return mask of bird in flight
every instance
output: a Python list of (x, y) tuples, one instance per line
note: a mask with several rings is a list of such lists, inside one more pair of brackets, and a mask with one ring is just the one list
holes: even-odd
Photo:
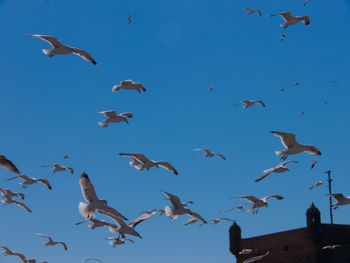
[(247, 210), (248, 212), (253, 211), (253, 214), (257, 214), (258, 212), (258, 208), (266, 206), (267, 208), (268, 206), (267, 199), (272, 198), (274, 198), (278, 200), (282, 200), (283, 198), (282, 196), (278, 195), (273, 195), (264, 197), (260, 199), (257, 198), (251, 195), (246, 195), (248, 196), (233, 197), (231, 198), (235, 198), (244, 199), (254, 204)]
[(126, 18), (129, 24), (131, 23), (131, 15), (129, 13), (127, 18)]
[(281, 37), (280, 41), (283, 41), (286, 37), (286, 32), (284, 32)]
[(310, 17), (308, 16), (303, 16), (295, 17), (290, 13), (292, 12), (283, 12), (281, 13), (269, 15), (272, 17), (273, 16), (281, 16), (285, 21), (285, 23), (280, 25), (282, 27), (287, 28), (288, 26), (296, 24), (301, 21), (306, 25), (309, 25), (310, 23)]
[(308, 189), (311, 190), (323, 184), (323, 181), (319, 181), (315, 183)]
[(290, 170), (284, 166), (289, 163), (297, 163), (297, 161), (286, 161), (282, 163), (281, 163), (274, 167), (269, 169), (265, 170), (263, 174), (254, 181), (254, 182), (258, 182), (260, 181), (269, 175), (274, 172), (275, 173), (282, 173)]
[(53, 169), (53, 173), (59, 172), (67, 170), (69, 170), (72, 175), (74, 173), (74, 169), (70, 167), (67, 167), (59, 165), (56, 163), (53, 164), (41, 165), (41, 167), (51, 167), (52, 165)]
[(5, 205), (10, 204), (14, 204), (18, 206), (23, 208), (24, 209), (28, 212), (32, 212), (25, 204), (12, 199), (11, 197), (5, 197), (5, 200), (1, 200), (1, 202)]
[(307, 0), (304, 2), (304, 6), (305, 6), (312, 0)]
[(346, 205), (350, 204), (350, 196), (346, 197), (344, 197), (344, 195), (340, 193), (335, 193), (337, 194), (332, 194), (328, 195), (334, 197), (337, 201), (338, 202), (334, 204), (331, 206), (335, 209), (336, 209), (340, 206), (342, 205)]
[(3, 249), (2, 254), (6, 255), (15, 256), (21, 259), (22, 261), (22, 262), (26, 263), (27, 259), (26, 258), (23, 254), (14, 252), (7, 248), (8, 247), (2, 246), (0, 248)]
[(67, 247), (65, 243), (63, 242), (59, 242), (53, 241), (51, 237), (43, 234), (38, 233), (34, 233), (38, 236), (44, 237), (48, 239), (48, 241), (44, 242), (44, 245), (47, 246), (61, 245), (64, 249), (66, 251), (67, 251)]
[(6, 169), (11, 172), (18, 174), (20, 174), (20, 172), (14, 164), (3, 155), (0, 155), (0, 166)]
[(129, 112), (121, 113), (117, 114), (115, 110), (110, 110), (108, 111), (103, 111), (98, 113), (103, 114), (104, 114), (106, 118), (106, 119), (100, 122), (98, 122), (99, 125), (104, 127), (108, 127), (108, 124), (111, 123), (116, 123), (124, 121), (125, 122), (128, 124), (129, 124), (127, 118), (132, 118), (133, 116), (133, 114)]
[(7, 180), (8, 181), (18, 178), (22, 179), (24, 181), (19, 183), (20, 184), (21, 184), (23, 188), (27, 188), (28, 185), (31, 185), (36, 183), (40, 183), (44, 185), (50, 190), (52, 190), (52, 188), (50, 184), (47, 179), (43, 179), (39, 178), (39, 179), (33, 177), (29, 177), (25, 175), (22, 175), (18, 176), (12, 177)]
[(51, 57), (57, 54), (62, 55), (72, 53), (79, 56), (85, 60), (92, 63), (92, 64), (97, 65), (96, 61), (93, 58), (89, 53), (82, 49), (80, 49), (68, 46), (61, 43), (56, 37), (44, 35), (30, 34), (26, 34), (26, 36), (30, 36), (38, 38), (43, 40), (49, 43), (53, 48), (51, 49), (42, 49), (43, 53)]
[(123, 80), (125, 81), (120, 81), (120, 84), (118, 85), (113, 86), (112, 91), (115, 92), (121, 89), (130, 90), (135, 90), (139, 92), (141, 95), (141, 91), (145, 92), (146, 90), (142, 84), (137, 82), (133, 82), (132, 80)]
[(17, 192), (13, 192), (9, 189), (1, 189), (0, 187), (0, 194), (5, 198), (19, 197), (20, 198), (23, 200), (24, 200), (24, 194), (22, 193)]
[(194, 149), (194, 151), (204, 151), (204, 156), (209, 157), (219, 156), (220, 157), (224, 160), (226, 160), (226, 159), (222, 154), (211, 152), (210, 150), (206, 149)]
[(321, 155), (321, 152), (315, 147), (316, 146), (299, 144), (296, 140), (296, 135), (291, 133), (278, 132), (274, 131), (269, 132), (280, 138), (282, 143), (286, 149), (281, 151), (276, 151), (276, 155), (278, 156), (282, 155), (281, 159), (284, 160), (289, 156), (287, 155), (302, 153), (300, 152), (305, 152), (314, 155)]
[(113, 247), (117, 246), (115, 245), (120, 245), (125, 244), (125, 240), (126, 241), (134, 243), (134, 241), (130, 239), (117, 237), (107, 237), (104, 239), (109, 240), (109, 244)]
[(261, 10), (257, 9), (254, 9), (246, 8), (244, 9), (248, 11), (248, 15), (250, 15), (255, 12), (259, 14), (261, 17), (262, 13)]
[(255, 104), (256, 103), (257, 103), (263, 106), (264, 107), (266, 106), (262, 100), (245, 100), (238, 102), (233, 105), (237, 105), (241, 103), (245, 104), (243, 106), (244, 110), (245, 109)]

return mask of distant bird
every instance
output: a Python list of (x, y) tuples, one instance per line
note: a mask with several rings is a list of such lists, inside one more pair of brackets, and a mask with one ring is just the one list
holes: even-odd
[(1, 189), (0, 187), (0, 194), (5, 198), (19, 197), (20, 198), (23, 200), (24, 200), (24, 194), (22, 193), (17, 192), (13, 192), (9, 189)]
[(156, 166), (156, 163), (155, 163), (149, 159), (143, 154), (139, 153), (119, 153), (120, 156), (126, 156), (132, 159), (133, 160), (129, 162), (130, 165), (139, 170), (144, 170), (144, 169), (148, 170), (152, 167)]
[(25, 256), (23, 254), (14, 252), (9, 249), (8, 248), (4, 246), (0, 246), (1, 249), (3, 249), (2, 254), (11, 256), (15, 256), (21, 259), (22, 261), (22, 262), (26, 263), (26, 259), (27, 260)]
[(258, 212), (258, 208), (266, 206), (267, 208), (268, 206), (267, 199), (272, 198), (274, 198), (278, 200), (282, 200), (283, 198), (282, 196), (278, 195), (273, 195), (264, 197), (260, 199), (257, 198), (251, 195), (247, 195), (249, 196), (232, 197), (232, 198), (236, 198), (248, 200), (249, 202), (253, 203), (252, 207), (246, 211), (249, 211), (247, 212), (253, 211), (253, 214), (257, 214)]
[(308, 189), (311, 190), (323, 184), (323, 181), (319, 181), (315, 183)]
[(250, 254), (254, 251), (251, 249), (242, 249), (239, 253), (239, 255), (245, 255)]
[(95, 61), (89, 53), (85, 51), (85, 50), (67, 46), (63, 44), (56, 38), (52, 36), (42, 35), (30, 34), (26, 34), (26, 36), (31, 36), (36, 37), (45, 41), (49, 43), (49, 44), (54, 48), (49, 50), (47, 49), (42, 49), (43, 53), (51, 57), (57, 54), (62, 55), (72, 53), (77, 55), (91, 63), (95, 65), (97, 65), (96, 61)]
[(304, 2), (304, 6), (305, 6), (312, 0), (307, 0)]
[(22, 175), (18, 176), (12, 177), (7, 180), (8, 181), (18, 178), (22, 179), (24, 181), (19, 183), (20, 184), (21, 184), (23, 188), (27, 188), (28, 185), (31, 185), (36, 183), (40, 183), (44, 185), (50, 190), (52, 190), (52, 188), (50, 184), (47, 179), (43, 179), (39, 178), (39, 179), (33, 177), (29, 177), (25, 175)]
[(226, 159), (222, 154), (211, 152), (210, 150), (206, 149), (194, 149), (194, 151), (203, 151), (205, 152), (204, 156), (209, 157), (219, 156), (220, 157), (224, 160), (226, 160)]
[(262, 13), (261, 10), (257, 9), (243, 8), (248, 11), (248, 15), (250, 15), (255, 12), (259, 14), (261, 17)]
[(283, 41), (286, 37), (286, 32), (284, 32), (281, 37), (280, 41)]
[(259, 100), (251, 100), (253, 101), (248, 100), (245, 100), (238, 102), (233, 105), (236, 105), (240, 103), (244, 103), (245, 105), (243, 107), (244, 109), (248, 108), (256, 103), (257, 103), (263, 106), (263, 107), (267, 107), (266, 106), (263, 101)]
[(289, 156), (287, 155), (297, 154), (303, 152), (305, 152), (314, 155), (321, 155), (321, 152), (315, 147), (316, 146), (299, 144), (296, 140), (296, 135), (291, 133), (278, 132), (274, 131), (269, 132), (280, 138), (282, 143), (286, 148), (285, 150), (280, 151), (276, 151), (276, 155), (278, 156), (282, 155), (281, 159), (284, 160)]
[(296, 17), (292, 16), (291, 12), (283, 12), (281, 13), (270, 15), (271, 17), (274, 16), (281, 16), (285, 21), (285, 23), (280, 25), (282, 27), (287, 28), (288, 26), (296, 24), (301, 21), (306, 25), (309, 25), (310, 23), (310, 17), (308, 16), (302, 16)]
[(67, 170), (70, 170), (68, 171), (72, 174), (74, 173), (74, 169), (70, 167), (62, 166), (56, 163), (53, 164), (41, 165), (41, 167), (51, 167), (52, 165), (53, 169), (53, 173), (59, 172)]
[(106, 118), (106, 119), (100, 122), (98, 122), (98, 124), (104, 127), (107, 127), (109, 123), (116, 123), (124, 121), (125, 122), (128, 124), (129, 124), (127, 118), (132, 118), (133, 116), (133, 114), (129, 112), (121, 113), (117, 114), (115, 110), (111, 110), (107, 111), (103, 111), (98, 113), (100, 114), (104, 114)]
[(82, 261), (81, 262), (81, 263), (85, 263), (93, 260), (94, 261), (101, 262), (102, 263), (103, 261), (99, 259), (93, 258), (89, 258), (87, 259), (86, 259)]
[(299, 112), (299, 115), (305, 115), (305, 112)]
[(300, 85), (300, 82), (297, 82), (293, 83), (293, 86), (297, 86)]
[(211, 219), (207, 221), (211, 222), (215, 223), (213, 224), (215, 225), (223, 221), (226, 221), (233, 222), (233, 220), (226, 218), (220, 218), (216, 219)]
[(129, 13), (127, 18), (126, 18), (129, 24), (131, 23), (131, 15)]
[(269, 175), (274, 172), (275, 173), (282, 173), (286, 171), (289, 171), (289, 169), (285, 167), (284, 166), (289, 163), (293, 162), (294, 163), (298, 163), (298, 161), (286, 161), (282, 163), (281, 163), (274, 167), (269, 169), (265, 170), (263, 174), (254, 181), (255, 182), (257, 182), (263, 179)]
[(208, 89), (209, 91), (213, 91), (213, 87), (209, 87)]
[(65, 250), (67, 251), (67, 247), (65, 243), (63, 242), (59, 242), (53, 241), (51, 237), (43, 234), (38, 233), (34, 233), (38, 236), (44, 237), (48, 239), (48, 241), (44, 242), (44, 245), (47, 246), (61, 245), (64, 249)]
[(123, 80), (125, 81), (120, 81), (120, 84), (118, 85), (113, 86), (112, 91), (115, 92), (121, 89), (130, 90), (135, 90), (139, 92), (141, 95), (141, 91), (145, 92), (146, 90), (142, 84), (137, 82), (133, 82), (132, 80)]
[(175, 195), (168, 193), (164, 191), (160, 191), (171, 201), (172, 205), (170, 208), (170, 206), (166, 206), (165, 208), (165, 212), (168, 217), (168, 218), (175, 219), (180, 215), (182, 215), (186, 214), (201, 221), (201, 222), (206, 224), (207, 222), (198, 214), (187, 208), (186, 209), (186, 204), (182, 203), (179, 198)]
[(100, 212), (101, 213), (108, 215), (108, 216), (113, 215), (119, 218), (127, 220), (127, 219), (116, 210), (113, 208), (108, 206), (106, 200), (102, 200), (97, 197), (94, 187), (89, 178), (86, 172), (84, 172), (81, 176), (79, 182), (81, 188), (82, 194), (84, 198), (90, 204), (88, 204), (81, 202), (79, 204), (79, 211), (85, 218), (89, 219), (93, 219), (95, 218), (94, 211), (96, 210)]
[(317, 160), (313, 160), (311, 165), (311, 169), (313, 169), (317, 162)]
[(193, 224), (200, 221), (198, 218), (191, 217), (188, 221), (184, 222), (183, 225), (186, 226), (192, 224)]
[(68, 159), (70, 157), (68, 155), (64, 155), (63, 158), (64, 159)]
[(148, 213), (149, 214), (155, 213), (153, 212), (159, 213), (159, 215), (161, 215), (165, 214), (165, 210), (163, 209), (153, 209), (151, 210), (144, 211), (140, 214)]
[(119, 245), (125, 244), (125, 241), (128, 241), (134, 243), (134, 241), (130, 239), (124, 238), (120, 239), (120, 237), (107, 237), (104, 239), (110, 240), (109, 243), (112, 247), (116, 247), (114, 246)]
[(94, 223), (87, 226), (91, 229), (95, 229), (96, 228), (105, 226), (113, 228), (117, 228), (117, 226), (115, 225), (102, 220), (99, 220), (95, 218), (91, 218), (91, 219), (84, 220), (80, 222), (78, 222), (74, 225), (79, 225), (81, 224), (89, 221)]
[(11, 172), (18, 174), (20, 174), (20, 172), (14, 164), (3, 155), (0, 155), (0, 166), (6, 169)]
[(284, 91), (285, 89), (284, 88), (280, 88), (280, 91)]
[(322, 102), (322, 104), (327, 105), (325, 104), (329, 104), (326, 102)]
[(344, 197), (344, 195), (340, 193), (336, 193), (338, 194), (332, 194), (328, 195), (334, 197), (337, 201), (338, 202), (334, 204), (331, 206), (335, 209), (336, 209), (340, 206), (342, 205), (346, 205), (350, 204), (350, 196), (346, 197)]
[(222, 213), (224, 213), (237, 209), (239, 211), (243, 211), (241, 210), (245, 207), (244, 206), (251, 204), (249, 203), (245, 204), (243, 204), (229, 209), (223, 210)]
[(268, 255), (269, 255), (269, 251), (267, 251), (264, 255), (256, 256), (248, 259), (242, 262), (243, 263), (250, 263), (261, 260), (262, 259)]
[(324, 246), (320, 249), (332, 249), (333, 250), (337, 248), (337, 247), (341, 247), (341, 245), (334, 244), (336, 245), (330, 245)]
[(24, 209), (28, 212), (32, 212), (25, 204), (12, 199), (11, 197), (6, 197), (5, 200), (1, 200), (1, 202), (5, 205), (10, 204), (14, 204), (18, 206), (23, 208)]

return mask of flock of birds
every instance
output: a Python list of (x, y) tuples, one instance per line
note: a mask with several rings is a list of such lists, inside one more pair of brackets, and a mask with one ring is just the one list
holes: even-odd
[[(186, 226), (198, 222), (201, 226), (211, 221), (214, 225), (224, 222), (234, 222), (228, 218), (219, 218), (206, 220), (198, 213), (193, 211), (189, 206), (193, 201), (183, 201), (176, 195), (162, 190), (161, 192), (171, 204), (166, 206), (162, 209), (156, 209), (144, 211), (136, 218), (130, 221), (115, 208), (107, 204), (107, 201), (98, 198), (93, 185), (87, 173), (85, 171), (81, 176), (79, 182), (83, 198), (87, 203), (80, 202), (78, 206), (79, 211), (84, 220), (76, 223), (78, 225), (89, 222), (88, 228), (93, 229), (106, 226), (110, 232), (118, 235), (105, 238), (112, 247), (135, 241), (125, 236), (133, 236), (141, 239), (142, 237), (135, 229), (138, 224), (150, 219), (156, 215), (165, 215), (172, 220), (184, 215), (190, 216), (188, 220), (182, 224)], [(296, 135), (291, 133), (271, 131), (273, 135), (279, 137), (285, 149), (276, 151), (276, 155), (281, 157), (283, 161), (275, 166), (264, 171), (254, 182), (259, 182), (273, 173), (283, 173), (290, 170), (285, 165), (299, 162), (292, 160), (285, 161), (289, 155), (295, 155), (303, 152), (314, 155), (321, 155), (320, 151), (314, 146), (301, 144), (296, 141)], [(32, 34), (27, 34), (27, 36), (38, 38), (47, 42), (51, 45), (53, 49), (42, 49), (43, 53), (50, 57), (57, 55), (61, 55), (73, 53), (93, 64), (98, 64), (87, 51), (62, 44), (58, 39), (52, 36)], [(119, 153), (119, 155), (130, 158), (130, 166), (139, 170), (148, 170), (153, 167), (165, 169), (178, 177), (180, 175), (173, 165), (166, 161), (156, 161), (149, 159), (142, 153)], [(8, 179), (10, 181), (17, 179), (21, 180), (20, 184), (24, 189), (38, 182), (51, 190), (52, 186), (47, 179), (30, 177), (21, 173), (14, 163), (3, 155), (0, 155), (0, 166), (17, 175)], [(236, 209), (241, 210), (247, 205), (251, 205), (247, 211), (256, 214), (260, 208), (268, 206), (268, 199), (282, 200), (283, 196), (276, 194), (260, 198), (250, 195), (231, 197), (235, 199), (243, 199), (250, 202), (222, 211), (226, 212)], [(0, 193), (4, 199), (0, 201), (5, 205), (14, 204), (28, 212), (32, 212), (28, 206), (19, 200), (25, 200), (24, 193), (14, 192), (8, 189), (0, 189)], [(105, 119), (97, 123), (104, 128), (113, 123), (126, 122), (134, 116), (131, 112), (118, 113), (114, 110), (98, 112), (104, 115)], [(294, 16), (289, 12), (281, 12), (270, 16), (281, 16), (285, 22), (281, 27), (286, 28), (299, 22), (310, 25), (310, 16)], [(139, 93), (146, 92), (145, 87), (140, 83), (129, 80), (124, 80), (112, 88), (113, 93), (122, 90), (134, 90)], [(17, 256), (23, 263), (36, 263), (36, 259), (27, 259), (23, 254), (15, 252), (4, 246), (0, 246), (4, 255)], [(66, 243), (62, 241), (54, 241), (52, 237), (44, 234), (35, 233), (35, 235), (46, 238), (45, 246), (62, 246), (64, 250), (68, 250)], [(40, 166), (44, 167), (52, 167), (52, 173), (68, 171), (73, 175), (75, 169), (55, 163)], [(340, 206), (350, 204), (350, 197), (345, 197), (340, 193), (330, 195), (338, 201), (333, 206), (335, 210)], [(242, 100), (234, 105), (243, 103), (244, 110), (256, 104), (266, 107), (262, 100)], [(218, 157), (226, 161), (224, 154), (212, 152), (208, 149), (192, 149), (196, 151), (202, 151), (205, 157)], [(96, 218), (96, 212), (103, 214), (112, 220), (110, 223)], [(266, 254), (250, 258), (245, 263), (253, 262), (261, 259), (270, 253), (266, 251)], [(262, 10), (246, 8), (248, 15), (255, 13), (262, 15)], [(81, 261), (82, 263), (92, 261), (103, 262), (95, 257)], [(321, 185), (323, 180), (311, 185), (310, 190)], [(248, 249), (243, 249), (240, 254), (249, 254), (253, 252)], [(130, 13), (127, 18), (128, 23), (132, 22)], [(312, 169), (318, 161), (314, 160), (311, 166)], [(284, 31), (281, 41), (287, 37)], [(296, 81), (293, 86), (300, 85)], [(63, 159), (70, 158), (66, 154)], [(208, 90), (213, 91), (212, 86)], [(307, 0), (305, 5), (311, 1)], [(46, 260), (40, 263), (47, 263)]]

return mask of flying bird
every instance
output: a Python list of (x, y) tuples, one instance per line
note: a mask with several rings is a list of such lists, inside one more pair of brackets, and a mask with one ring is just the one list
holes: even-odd
[(22, 179), (24, 181), (19, 183), (20, 184), (21, 184), (23, 188), (27, 188), (28, 185), (31, 185), (36, 183), (40, 183), (44, 185), (50, 190), (52, 190), (52, 188), (50, 184), (47, 179), (43, 179), (39, 178), (39, 179), (33, 177), (29, 177), (25, 175), (22, 175), (18, 176), (12, 177), (7, 180), (8, 181), (18, 178)]
[(297, 86), (300, 85), (300, 82), (297, 82), (293, 83), (293, 86)]
[(68, 159), (70, 157), (68, 155), (64, 155), (63, 158), (64, 159)]
[(304, 6), (305, 6), (312, 0), (307, 0), (304, 2)]
[[(280, 41), (283, 41), (286, 37), (286, 32), (284, 32), (281, 37)], [(283, 90), (284, 90), (284, 89), (283, 88)]]
[(125, 122), (128, 124), (129, 124), (127, 118), (132, 118), (133, 116), (133, 114), (129, 112), (121, 113), (117, 114), (115, 110), (111, 110), (107, 111), (103, 111), (98, 113), (100, 114), (104, 114), (106, 118), (106, 119), (98, 123), (100, 126), (107, 127), (109, 123), (116, 123), (124, 121)]
[(67, 247), (65, 243), (63, 242), (59, 242), (53, 241), (51, 237), (43, 234), (38, 233), (34, 233), (38, 236), (44, 237), (48, 239), (49, 240), (43, 243), (45, 246), (49, 246), (60, 245), (64, 248), (65, 251), (67, 251)]
[(134, 241), (130, 239), (124, 238), (120, 239), (120, 237), (107, 237), (104, 239), (109, 240), (109, 244), (113, 247), (117, 246), (115, 245), (120, 245), (125, 244), (125, 241), (128, 241), (134, 243)]
[(142, 84), (137, 82), (133, 82), (132, 80), (123, 80), (125, 81), (120, 81), (120, 84), (118, 85), (113, 86), (112, 91), (115, 92), (121, 89), (130, 90), (135, 90), (139, 92), (141, 95), (141, 91), (145, 92), (146, 90)]
[(245, 109), (255, 104), (256, 103), (257, 103), (263, 106), (263, 107), (267, 107), (266, 106), (262, 100), (245, 100), (238, 102), (233, 105), (236, 105), (240, 103), (246, 104), (244, 105), (243, 106), (244, 110)]
[(248, 15), (250, 15), (255, 12), (259, 14), (261, 17), (262, 13), (261, 10), (257, 9), (243, 8), (248, 11)]
[(219, 156), (220, 157), (224, 160), (226, 160), (226, 159), (222, 154), (211, 152), (210, 150), (206, 149), (194, 149), (194, 151), (204, 151), (204, 156), (209, 157)]
[(263, 179), (269, 175), (274, 172), (275, 173), (282, 173), (286, 171), (289, 171), (289, 169), (285, 167), (284, 166), (289, 163), (296, 163), (299, 161), (286, 161), (282, 163), (281, 163), (274, 167), (269, 169), (265, 170), (263, 174), (254, 181), (255, 182), (257, 182)]
[(108, 227), (117, 228), (117, 226), (115, 225), (102, 220), (99, 220), (95, 218), (90, 218), (92, 219), (87, 219), (80, 222), (78, 222), (74, 225), (79, 225), (81, 224), (89, 221), (93, 223), (93, 224), (88, 225), (88, 226), (90, 229), (94, 229), (100, 227), (106, 226)]
[(0, 155), (0, 166), (6, 169), (11, 172), (18, 174), (20, 174), (20, 172), (14, 164), (3, 155)]
[(209, 91), (213, 91), (213, 87), (210, 86), (208, 89)]
[(281, 13), (269, 15), (272, 17), (273, 16), (281, 16), (285, 21), (285, 23), (280, 25), (282, 27), (287, 28), (288, 26), (296, 24), (301, 21), (306, 25), (309, 25), (310, 23), (310, 17), (308, 16), (302, 16), (296, 17), (292, 16), (291, 12), (283, 12)]
[(89, 53), (82, 49), (80, 49), (68, 46), (63, 44), (56, 38), (52, 36), (43, 35), (31, 34), (26, 34), (26, 36), (31, 36), (36, 37), (45, 41), (49, 43), (53, 48), (51, 49), (42, 49), (43, 53), (51, 57), (57, 54), (62, 55), (72, 53), (77, 55), (89, 62), (90, 62), (95, 65), (97, 65), (96, 61), (95, 61)]
[(311, 190), (323, 184), (323, 181), (319, 181), (315, 183), (308, 189)]
[(289, 156), (287, 155), (297, 154), (303, 152), (305, 152), (314, 155), (321, 155), (321, 152), (315, 147), (316, 146), (299, 144), (296, 140), (296, 135), (291, 133), (278, 132), (274, 131), (269, 132), (280, 138), (282, 143), (285, 147), (287, 149), (280, 151), (276, 151), (276, 155), (278, 156), (282, 155), (281, 159), (284, 160)]
[(350, 204), (350, 196), (346, 197), (344, 197), (344, 195), (340, 193), (335, 193), (337, 194), (332, 194), (328, 195), (334, 197), (337, 201), (338, 202), (334, 204), (331, 206), (335, 209), (336, 209), (340, 206), (342, 205), (346, 205)]
[(0, 194), (5, 198), (19, 197), (20, 198), (23, 200), (24, 200), (24, 194), (22, 193), (17, 192), (13, 192), (9, 189), (1, 189), (0, 187)]
[(261, 260), (262, 259), (268, 255), (269, 255), (269, 251), (268, 250), (265, 254), (253, 257), (248, 259), (242, 262), (245, 263), (250, 263)]
[(233, 197), (231, 198), (235, 198), (244, 199), (254, 204), (247, 210), (248, 212), (253, 211), (253, 214), (257, 214), (258, 212), (258, 208), (266, 206), (267, 208), (268, 206), (267, 199), (272, 198), (274, 198), (278, 200), (282, 200), (283, 198), (282, 196), (278, 195), (273, 195), (264, 197), (260, 199), (257, 198), (251, 195), (246, 195), (248, 196)]
[(233, 222), (233, 220), (226, 218), (220, 218), (216, 219), (211, 219), (207, 221), (212, 222), (213, 222), (214, 226), (215, 225), (223, 221), (226, 221)]
[(129, 13), (127, 18), (126, 18), (129, 24), (131, 23), (131, 15)]
[(157, 164), (154, 162), (148, 159), (144, 154), (138, 153), (119, 153), (120, 156), (125, 156), (131, 158), (132, 161), (129, 162), (130, 165), (139, 170), (144, 170), (144, 169), (148, 170), (152, 167), (156, 166)]
[(18, 206), (23, 208), (24, 209), (28, 212), (32, 212), (25, 204), (12, 199), (11, 197), (5, 197), (5, 200), (1, 200), (1, 202), (5, 205), (10, 204), (14, 204)]
[(73, 168), (59, 165), (56, 163), (53, 164), (41, 165), (41, 167), (53, 167), (53, 173), (59, 172), (67, 170), (70, 170), (68, 171), (72, 174), (74, 173), (74, 169)]
[(245, 204), (242, 204), (238, 206), (228, 209), (222, 211), (222, 213), (224, 213), (237, 209), (239, 211), (243, 211), (241, 210), (245, 207), (244, 206), (251, 204), (249, 203)]

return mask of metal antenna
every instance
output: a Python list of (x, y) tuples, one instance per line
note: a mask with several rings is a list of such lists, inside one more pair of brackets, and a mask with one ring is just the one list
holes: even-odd
[(333, 179), (331, 177), (331, 170), (326, 171), (326, 174), (328, 174), (328, 181), (329, 191), (330, 207), (330, 214), (331, 224), (333, 224), (333, 216), (332, 201), (332, 195), (331, 197), (332, 191), (332, 187), (331, 189)]

